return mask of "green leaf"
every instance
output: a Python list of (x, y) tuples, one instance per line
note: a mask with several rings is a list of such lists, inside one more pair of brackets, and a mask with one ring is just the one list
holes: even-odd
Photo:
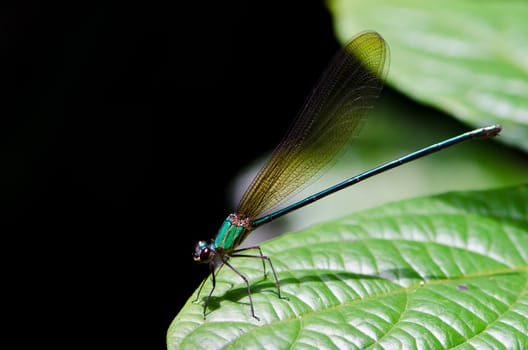
[(498, 123), (505, 127), (500, 140), (523, 150), (528, 150), (528, 28), (528, 2), (521, 1), (402, 0), (398, 1), (386, 0), (328, 0), (327, 4), (332, 14), (337, 35), (343, 43), (358, 32), (368, 29), (376, 30), (386, 39), (391, 50), (391, 67), (387, 79), (391, 86), (421, 103), (435, 107), (475, 127)]
[(528, 189), (528, 185), (484, 191), (454, 192), (396, 202), (320, 224), (297, 233), (285, 234), (262, 245), (262, 249), (272, 260), (278, 275), (282, 292), (289, 300), (278, 299), (272, 275), (263, 280), (262, 263), (257, 259), (232, 258), (231, 263), (249, 279), (256, 313), (260, 320), (252, 319), (246, 288), (241, 278), (225, 266), (217, 275), (217, 285), (207, 311), (207, 320), (202, 317), (204, 299), (212, 287), (209, 279), (196, 304), (196, 292), (176, 317), (168, 330), (167, 339), (169, 349), (280, 349), (284, 348), (349, 349), (359, 348), (394, 349), (454, 348), (469, 349), (493, 348), (528, 349)]

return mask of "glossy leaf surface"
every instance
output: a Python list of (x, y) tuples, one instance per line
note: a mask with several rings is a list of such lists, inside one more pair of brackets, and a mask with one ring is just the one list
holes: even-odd
[[(261, 318), (260, 322), (251, 317), (245, 285), (238, 275), (225, 268), (217, 275), (217, 286), (204, 322), (202, 314), (202, 299), (193, 304), (194, 294), (174, 320), (168, 332), (168, 349), (303, 348), (334, 349), (371, 347), (376, 349), (475, 348), (493, 348), (524, 349), (528, 344), (528, 185), (483, 191), (456, 192), (395, 202), (311, 227), (303, 231), (284, 235), (262, 245), (263, 252), (270, 256), (277, 270), (283, 292), (289, 301), (278, 299), (272, 278), (263, 279), (261, 262), (254, 259), (232, 259), (232, 264), (250, 279), (256, 314)], [(211, 286), (209, 281), (205, 287), (205, 294)]]
[(340, 40), (344, 41), (358, 31), (368, 29), (375, 30), (382, 34), (389, 44), (391, 52), (391, 70), (387, 80), (389, 85), (416, 100), (450, 114), (472, 126), (479, 126), (496, 123), (503, 125), (504, 129), (502, 141), (526, 151), (528, 147), (528, 63), (528, 3), (524, 1), (464, 1), (404, 0), (400, 1), (380, 0), (365, 1), (355, 0), (330, 0), (326, 2), (332, 15), (336, 32)]

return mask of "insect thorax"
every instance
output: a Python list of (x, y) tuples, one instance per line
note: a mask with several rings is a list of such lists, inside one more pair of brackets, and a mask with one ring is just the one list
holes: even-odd
[(233, 250), (243, 242), (251, 230), (250, 218), (246, 217), (242, 217), (236, 214), (230, 214), (224, 221), (219, 230), (216, 236), (214, 241), (214, 245), (216, 249), (222, 249), (223, 251), (228, 253)]

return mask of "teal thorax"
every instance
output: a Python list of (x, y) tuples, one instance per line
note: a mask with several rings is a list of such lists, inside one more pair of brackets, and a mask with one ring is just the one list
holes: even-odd
[(205, 241), (200, 241), (196, 244), (193, 256), (194, 260), (203, 263), (208, 263), (213, 260), (218, 254), (218, 257), (228, 256), (232, 251), (242, 243), (253, 228), (251, 224), (250, 218), (240, 216), (234, 213), (229, 215), (224, 221), (214, 239), (209, 244)]

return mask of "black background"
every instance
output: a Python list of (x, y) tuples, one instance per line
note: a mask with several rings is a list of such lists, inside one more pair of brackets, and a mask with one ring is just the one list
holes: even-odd
[(331, 19), (322, 1), (208, 3), (170, 2), (118, 3), (109, 1), (99, 5), (50, 5), (44, 2), (25, 2), (4, 8), (2, 15), (2, 101), (1, 135), (3, 239), (5, 291), (10, 292), (6, 300), (16, 310), (10, 324), (19, 330), (18, 343), (34, 347), (66, 342), (72, 347), (164, 349), (167, 327), (208, 272), (206, 266), (195, 265), (191, 255), (195, 241), (212, 237), (231, 208), (228, 202), (228, 184), (242, 168), (277, 144), (329, 59), (339, 46), (334, 36)]

